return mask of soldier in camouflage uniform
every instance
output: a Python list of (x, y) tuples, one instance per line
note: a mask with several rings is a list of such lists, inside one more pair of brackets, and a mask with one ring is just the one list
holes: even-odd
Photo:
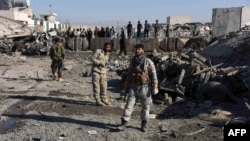
[(62, 74), (63, 60), (65, 56), (65, 51), (64, 47), (61, 43), (59, 38), (55, 38), (55, 42), (50, 49), (50, 56), (52, 60), (51, 68), (52, 70), (53, 75), (53, 79), (56, 80), (56, 70), (57, 72), (58, 78), (57, 80), (61, 82), (63, 81), (62, 76)]
[(109, 61), (109, 55), (111, 51), (111, 43), (109, 42), (105, 42), (104, 45), (103, 50), (99, 49), (96, 49), (92, 58), (93, 63), (92, 68), (93, 75), (92, 76), (93, 91), (93, 95), (96, 101), (96, 105), (99, 106), (109, 105), (110, 104), (107, 97), (107, 81), (106, 72), (106, 68), (105, 68)]
[(149, 118), (150, 104), (151, 106), (152, 101), (151, 94), (156, 94), (159, 92), (158, 89), (158, 80), (155, 66), (153, 62), (148, 58), (144, 55), (144, 45), (142, 44), (138, 44), (136, 45), (135, 46), (135, 56), (131, 59), (128, 70), (128, 74), (127, 78), (125, 82), (125, 90), (122, 91), (129, 94), (128, 95), (128, 96), (122, 118), (121, 119), (121, 125), (116, 129), (120, 130), (124, 130), (126, 127), (127, 122), (130, 120), (131, 115), (133, 111), (136, 100), (137, 99), (140, 101), (142, 109), (141, 110), (141, 131), (146, 132), (146, 125)]

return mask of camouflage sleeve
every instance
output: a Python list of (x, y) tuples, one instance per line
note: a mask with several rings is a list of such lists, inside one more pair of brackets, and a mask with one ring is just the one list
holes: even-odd
[(148, 65), (148, 70), (150, 78), (153, 84), (154, 83), (158, 83), (157, 73), (156, 68), (152, 60), (148, 58), (147, 57)]
[(99, 56), (100, 52), (100, 50), (98, 49), (96, 50), (95, 51), (92, 57), (92, 61), (94, 65), (99, 65), (101, 62), (101, 60), (98, 60), (97, 57)]
[(53, 48), (54, 50), (53, 44), (50, 49), (50, 50), (49, 54), (51, 59), (53, 59), (54, 53)]
[(61, 43), (61, 48), (62, 56), (63, 60), (65, 57), (65, 49), (63, 45)]

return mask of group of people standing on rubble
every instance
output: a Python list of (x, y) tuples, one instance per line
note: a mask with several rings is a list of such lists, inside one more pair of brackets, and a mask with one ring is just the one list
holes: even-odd
[[(126, 129), (127, 124), (131, 117), (135, 104), (138, 99), (141, 104), (141, 131), (146, 133), (147, 129), (147, 123), (149, 119), (150, 105), (152, 104), (152, 100), (151, 96), (158, 94), (158, 80), (155, 66), (151, 59), (147, 58), (144, 53), (144, 44), (137, 44), (134, 46), (135, 54), (130, 60), (130, 63), (128, 69), (128, 74), (126, 79), (124, 83), (123, 89), (120, 94), (126, 96), (126, 104), (125, 108), (121, 117), (121, 125), (117, 126), (117, 130), (122, 131)], [(107, 70), (106, 68), (109, 62), (110, 58), (110, 54), (112, 51), (112, 42), (105, 42), (102, 49), (96, 49), (92, 56), (92, 78), (93, 96), (95, 100), (95, 106), (105, 106), (111, 104), (109, 98), (107, 91), (107, 85), (108, 87), (107, 78)], [(50, 50), (50, 56), (52, 61), (51, 66), (53, 77), (54, 80), (63, 81), (62, 77), (62, 73), (63, 61), (65, 57), (65, 52), (64, 47), (59, 38), (56, 38)], [(57, 74), (58, 78), (55, 78)]]
[[(71, 28), (68, 28), (67, 33), (67, 37), (77, 37), (75, 36), (91, 38), (94, 37), (114, 37), (116, 32), (113, 25), (111, 28), (107, 26), (106, 28), (102, 26), (100, 28), (96, 26), (93, 32), (91, 28), (88, 28), (87, 30), (84, 28), (73, 28), (71, 31)], [(137, 38), (141, 38), (142, 34), (142, 29), (143, 31), (143, 37), (145, 38), (149, 38), (149, 31), (152, 30), (154, 31), (154, 38), (157, 38), (157, 35), (160, 29), (160, 25), (157, 19), (155, 22), (155, 23), (150, 24), (149, 22), (148, 24), (148, 20), (145, 20), (144, 24), (141, 23), (140, 20), (137, 22), (136, 29), (137, 30), (133, 29), (133, 26), (130, 20), (125, 27), (125, 28), (127, 31), (127, 38), (129, 38), (133, 37), (133, 33), (135, 33), (134, 31), (136, 31), (136, 39)]]
[[(142, 38), (142, 37), (143, 35), (143, 39), (144, 38), (149, 38), (149, 32), (152, 28), (154, 32), (154, 38), (157, 38), (159, 30), (160, 30), (160, 25), (157, 19), (156, 22), (151, 25), (148, 22), (148, 20), (145, 20), (144, 24), (141, 23), (140, 20), (137, 22), (136, 29), (137, 29), (136, 32), (136, 38)], [(129, 21), (126, 27), (127, 31), (127, 34), (128, 38), (131, 38), (132, 34), (133, 26), (131, 22), (132, 21)], [(142, 29), (143, 31), (144, 34), (142, 35)]]
[[(85, 28), (78, 28), (74, 29), (68, 28), (66, 35), (68, 36), (65, 36), (69, 38), (76, 37), (82, 37), (87, 39), (88, 43), (88, 49), (91, 49), (92, 42), (92, 38), (101, 37), (99, 38), (106, 37), (110, 38), (111, 48), (115, 47), (114, 46), (114, 42), (115, 38), (120, 38), (119, 39), (119, 43), (120, 51), (119, 55), (120, 57), (125, 56), (125, 58), (127, 58), (126, 39), (125, 29), (126, 31), (127, 29), (127, 38), (129, 39), (133, 37), (134, 37), (133, 34), (135, 35), (135, 38), (149, 38), (150, 32), (150, 31), (154, 31), (154, 38), (156, 38), (158, 37), (158, 33), (160, 29), (160, 25), (157, 19), (152, 25), (147, 22), (149, 21), (145, 20), (145, 22), (142, 26), (142, 24), (139, 20), (136, 27), (136, 35), (134, 34), (135, 32), (134, 32), (135, 30), (130, 20), (127, 25), (123, 27), (121, 27), (120, 34), (117, 34), (114, 27), (113, 25), (110, 29), (109, 27), (104, 28), (104, 27), (99, 28), (96, 26), (93, 32), (91, 28), (88, 28), (86, 31)], [(142, 29), (143, 31), (143, 36), (142, 33)]]

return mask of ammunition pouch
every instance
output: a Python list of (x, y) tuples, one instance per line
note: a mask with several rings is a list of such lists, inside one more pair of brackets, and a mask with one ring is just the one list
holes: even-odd
[(149, 77), (147, 73), (145, 72), (141, 72), (143, 73), (132, 73), (131, 78), (131, 83), (137, 85), (144, 85), (148, 83), (149, 79)]
[(53, 59), (54, 61), (58, 61), (62, 60), (62, 57), (60, 57), (54, 56)]

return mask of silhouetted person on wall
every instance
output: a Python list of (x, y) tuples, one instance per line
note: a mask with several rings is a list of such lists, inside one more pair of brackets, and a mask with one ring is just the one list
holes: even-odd
[(116, 33), (114, 29), (114, 26), (112, 26), (109, 33), (110, 37), (110, 41), (112, 49), (114, 48), (114, 44), (115, 34)]
[(157, 38), (158, 32), (160, 27), (157, 19), (155, 25), (154, 23), (154, 28), (155, 38)]
[(149, 36), (149, 32), (150, 26), (147, 20), (145, 20), (144, 27), (144, 38), (148, 38)]
[(91, 42), (93, 34), (92, 30), (89, 28), (87, 31), (87, 39), (89, 44), (88, 49), (92, 48), (91, 47)]
[(125, 37), (124, 29), (122, 27), (121, 30), (121, 38), (119, 42), (120, 46), (120, 51), (119, 55), (121, 56), (122, 54), (123, 52), (126, 58), (127, 53), (126, 50)]
[(130, 20), (129, 22), (126, 28), (127, 28), (127, 34), (128, 38), (131, 38), (132, 32), (132, 28), (133, 28)]
[(140, 38), (142, 26), (143, 25), (139, 22), (141, 21), (138, 21), (137, 28), (137, 38)]
[(98, 34), (100, 38), (101, 37), (105, 37), (105, 32), (104, 27), (101, 27), (101, 29)]

